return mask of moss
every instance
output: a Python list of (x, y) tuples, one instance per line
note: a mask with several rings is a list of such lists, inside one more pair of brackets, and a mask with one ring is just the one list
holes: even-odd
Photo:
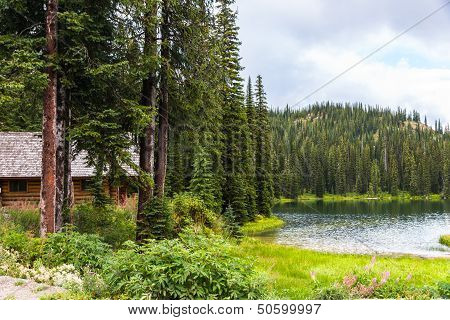
[(246, 235), (256, 235), (256, 234), (276, 229), (281, 228), (285, 223), (283, 220), (275, 216), (268, 217), (258, 216), (257, 216), (255, 221), (253, 222), (246, 223), (242, 228), (242, 232)]
[(439, 240), (439, 241), (442, 245), (449, 246), (450, 248), (450, 235), (442, 235)]

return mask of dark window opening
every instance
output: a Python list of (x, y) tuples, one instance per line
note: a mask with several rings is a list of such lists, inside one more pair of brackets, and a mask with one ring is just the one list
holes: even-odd
[(11, 182), (10, 180), (9, 186), (10, 192), (26, 192), (28, 191), (27, 186), (27, 181), (25, 180), (12, 180)]
[(81, 183), (81, 190), (84, 191), (88, 191), (90, 190), (91, 184), (90, 180), (82, 180)]

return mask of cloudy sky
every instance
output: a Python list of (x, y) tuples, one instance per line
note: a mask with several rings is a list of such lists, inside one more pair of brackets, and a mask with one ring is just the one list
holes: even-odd
[[(444, 0), (282, 0), (236, 0), (239, 16), (240, 36), (243, 43), (241, 50), (243, 58), (244, 76), (261, 74), (264, 78), (270, 104), (275, 107), (298, 102), (326, 82), (448, 1)], [(431, 120), (441, 118), (445, 124), (450, 121), (450, 4), (441, 11), (341, 78), (301, 104), (303, 106), (316, 101), (360, 101), (367, 104), (387, 106), (394, 108), (401, 106), (409, 110), (416, 109)]]

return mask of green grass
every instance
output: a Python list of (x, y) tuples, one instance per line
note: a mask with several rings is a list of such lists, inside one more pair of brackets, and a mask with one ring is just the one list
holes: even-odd
[(247, 223), (242, 227), (241, 231), (246, 235), (255, 235), (262, 232), (269, 231), (274, 229), (281, 228), (285, 223), (283, 220), (275, 216), (268, 217), (258, 216), (254, 222), (251, 222)]
[(439, 240), (439, 242), (443, 245), (449, 246), (450, 248), (450, 234), (448, 235), (442, 235)]
[(278, 203), (286, 203), (298, 201), (316, 200), (331, 201), (341, 201), (364, 200), (419, 200), (438, 201), (442, 200), (441, 195), (437, 194), (432, 194), (425, 196), (413, 196), (406, 192), (400, 192), (399, 194), (394, 196), (390, 194), (386, 193), (381, 193), (377, 195), (373, 195), (352, 193), (348, 193), (345, 195), (325, 194), (323, 198), (319, 198), (313, 194), (304, 194), (299, 196), (298, 199), (286, 199), (282, 198)]
[[(324, 253), (292, 247), (262, 242), (251, 238), (246, 238), (240, 245), (241, 254), (255, 260), (257, 267), (268, 274), (272, 288), (278, 297), (286, 299), (309, 299), (313, 297), (315, 283), (311, 278), (310, 272), (315, 272), (317, 279), (321, 286), (331, 285), (337, 281), (341, 281), (344, 276), (350, 274), (354, 271), (363, 270), (371, 261), (371, 256)], [(450, 282), (450, 259), (424, 259), (413, 257), (404, 256), (402, 257), (378, 257), (373, 270), (380, 274), (386, 271), (391, 272), (391, 277), (404, 279), (411, 273), (411, 283), (418, 286), (433, 285), (440, 281)]]

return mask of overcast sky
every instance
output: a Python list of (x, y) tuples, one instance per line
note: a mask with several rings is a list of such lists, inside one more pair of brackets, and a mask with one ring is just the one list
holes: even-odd
[[(283, 107), (287, 104), (293, 105), (326, 82), (448, 1), (442, 0), (247, 0), (236, 0), (239, 16), (240, 36), (242, 43), (241, 54), (243, 58), (244, 76), (262, 74), (270, 103), (274, 107)], [(301, 104), (303, 106), (316, 101), (340, 101), (359, 102), (396, 108), (400, 106), (409, 110), (416, 109), (431, 120), (441, 118), (445, 124), (450, 122), (450, 5), (341, 78)]]

